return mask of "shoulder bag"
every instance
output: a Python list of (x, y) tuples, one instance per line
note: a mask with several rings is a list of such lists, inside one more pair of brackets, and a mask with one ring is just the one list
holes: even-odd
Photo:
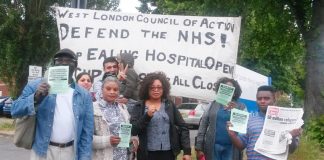
[(31, 115), (33, 116), (25, 116), (21, 118), (17, 118), (15, 121), (15, 131), (13, 139), (14, 144), (18, 147), (24, 148), (27, 149), (31, 149), (34, 139), (35, 135), (36, 119), (36, 115)]

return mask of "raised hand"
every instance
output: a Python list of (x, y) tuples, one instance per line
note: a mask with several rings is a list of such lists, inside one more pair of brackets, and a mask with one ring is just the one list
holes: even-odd
[(230, 110), (236, 107), (238, 105), (236, 103), (231, 101), (232, 102), (230, 102), (223, 108), (226, 110)]
[(38, 87), (35, 93), (34, 98), (37, 103), (39, 103), (44, 97), (48, 95), (50, 87), (50, 85), (48, 83), (44, 82), (42, 82)]
[(124, 64), (123, 63), (119, 63), (119, 71), (117, 76), (118, 80), (122, 81), (125, 80), (126, 80), (127, 76), (126, 76), (128, 69), (128, 63), (125, 67), (124, 69)]
[(148, 116), (153, 117), (154, 113), (157, 111), (156, 107), (152, 106), (154, 105), (149, 105), (151, 106), (148, 106), (148, 111), (147, 112)]

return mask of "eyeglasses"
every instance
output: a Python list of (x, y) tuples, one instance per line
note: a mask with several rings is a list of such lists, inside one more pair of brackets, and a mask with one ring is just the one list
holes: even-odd
[(155, 90), (159, 91), (163, 90), (163, 87), (161, 86), (152, 86), (148, 88), (152, 91), (156, 91)]
[(63, 57), (59, 57), (54, 59), (55, 64), (60, 63), (74, 63), (77, 61), (74, 59)]

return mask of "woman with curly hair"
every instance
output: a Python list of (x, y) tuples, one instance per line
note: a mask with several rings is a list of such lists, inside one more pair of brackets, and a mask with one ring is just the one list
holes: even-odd
[(231, 108), (236, 108), (241, 110), (245, 110), (245, 105), (238, 102), (238, 100), (242, 92), (240, 86), (236, 80), (225, 77), (219, 79), (216, 83), (216, 90), (217, 92), (221, 83), (232, 86), (235, 88), (233, 96), (231, 101), (225, 106), (215, 101), (210, 102), (208, 111), (203, 114), (201, 122), (198, 130), (195, 147), (197, 154), (198, 159), (201, 159), (201, 157), (205, 157), (205, 159), (210, 160), (237, 160), (242, 159), (241, 152), (234, 148), (231, 141), (227, 131), (227, 123), (230, 119)]
[(184, 154), (183, 159), (187, 160), (191, 160), (191, 153), (189, 131), (180, 113), (173, 103), (169, 100), (170, 84), (165, 74), (161, 72), (147, 73), (147, 75), (142, 82), (139, 92), (139, 98), (142, 100), (136, 104), (130, 113), (131, 114), (132, 132), (133, 135), (138, 135), (140, 140), (137, 155), (137, 160), (175, 160), (181, 149), (183, 149)]

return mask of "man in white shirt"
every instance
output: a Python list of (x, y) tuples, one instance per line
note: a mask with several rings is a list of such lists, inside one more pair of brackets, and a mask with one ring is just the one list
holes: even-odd
[(68, 78), (69, 88), (65, 93), (51, 94), (49, 93), (50, 85), (43, 79), (38, 79), (27, 84), (19, 98), (13, 103), (12, 112), (12, 116), (16, 117), (20, 117), (28, 115), (36, 115), (36, 132), (32, 148), (31, 155), (31, 160), (71, 160), (75, 159), (90, 160), (92, 151), (93, 121), (93, 113), (92, 100), (89, 92), (79, 86), (73, 81), (72, 77), (77, 65), (77, 57), (75, 53), (69, 49), (63, 49), (54, 54), (54, 66), (69, 66), (69, 74)]

